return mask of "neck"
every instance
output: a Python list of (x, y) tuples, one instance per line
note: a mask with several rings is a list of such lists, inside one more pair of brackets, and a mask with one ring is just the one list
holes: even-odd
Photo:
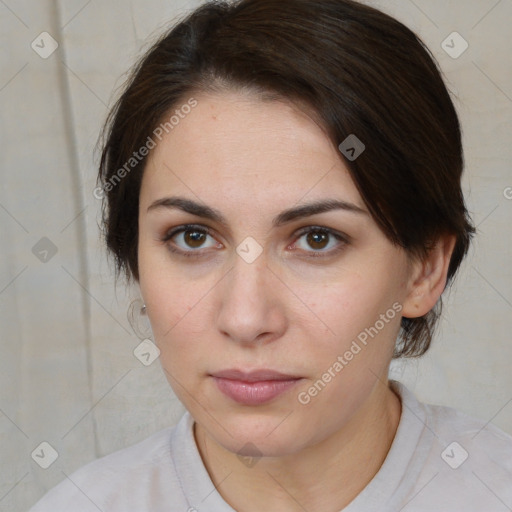
[(239, 512), (254, 512), (264, 510), (286, 512), (309, 510), (339, 511), (348, 505), (366, 486), (379, 470), (387, 455), (397, 430), (401, 414), (400, 400), (390, 388), (379, 384), (374, 389), (366, 401), (345, 426), (326, 439), (295, 454), (279, 457), (262, 457), (252, 468), (242, 466), (236, 455), (221, 446), (198, 424), (194, 423), (194, 434), (198, 448), (206, 468), (213, 482), (226, 502)]

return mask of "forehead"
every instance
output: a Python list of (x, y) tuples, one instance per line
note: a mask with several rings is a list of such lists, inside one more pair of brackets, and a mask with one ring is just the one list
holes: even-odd
[(256, 201), (261, 203), (265, 196), (269, 202), (283, 200), (294, 203), (306, 197), (313, 200), (336, 194), (363, 207), (363, 203), (337, 149), (322, 130), (308, 114), (287, 101), (263, 101), (252, 95), (231, 92), (219, 94), (194, 94), (197, 104), (169, 133), (165, 133), (150, 154), (144, 175), (140, 202), (148, 202), (165, 192), (192, 194), (203, 200), (224, 201), (237, 198), (239, 202)]

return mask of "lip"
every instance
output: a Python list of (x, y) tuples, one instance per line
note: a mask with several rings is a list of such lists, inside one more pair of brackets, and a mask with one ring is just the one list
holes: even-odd
[(300, 376), (286, 374), (276, 371), (268, 369), (261, 369), (249, 371), (244, 371), (236, 369), (228, 369), (210, 374), (214, 377), (249, 382), (273, 381), (276, 380), (293, 380), (301, 378)]
[(238, 370), (232, 369), (230, 370), (225, 370), (211, 374), (219, 390), (225, 395), (238, 403), (246, 405), (258, 405), (267, 403), (296, 385), (302, 378), (297, 376), (284, 374), (280, 372), (266, 369), (245, 372)]

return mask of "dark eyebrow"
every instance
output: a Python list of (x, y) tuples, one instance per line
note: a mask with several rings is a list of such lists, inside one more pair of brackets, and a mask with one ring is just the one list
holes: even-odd
[(278, 215), (273, 221), (273, 226), (277, 227), (297, 219), (335, 210), (343, 210), (352, 213), (363, 214), (367, 214), (367, 211), (360, 207), (350, 202), (331, 199), (333, 200), (322, 200), (315, 202), (309, 203), (296, 207), (285, 210)]
[[(321, 200), (285, 210), (275, 217), (272, 222), (273, 227), (277, 227), (298, 219), (334, 210), (343, 210), (351, 213), (366, 214), (369, 212), (354, 204), (349, 202), (337, 200)], [(154, 201), (148, 208), (148, 212), (157, 208), (176, 208), (196, 216), (212, 220), (220, 224), (227, 225), (225, 217), (217, 210), (189, 199), (178, 197), (167, 197)]]

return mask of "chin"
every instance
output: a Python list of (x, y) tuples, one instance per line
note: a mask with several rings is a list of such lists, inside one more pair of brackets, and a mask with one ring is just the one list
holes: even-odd
[(227, 450), (240, 456), (253, 457), (278, 457), (292, 454), (301, 450), (307, 442), (304, 430), (298, 425), (285, 418), (291, 413), (289, 412), (274, 414), (264, 413), (260, 415), (243, 413), (237, 414), (223, 414), (221, 426), (207, 417), (203, 427), (213, 439)]

